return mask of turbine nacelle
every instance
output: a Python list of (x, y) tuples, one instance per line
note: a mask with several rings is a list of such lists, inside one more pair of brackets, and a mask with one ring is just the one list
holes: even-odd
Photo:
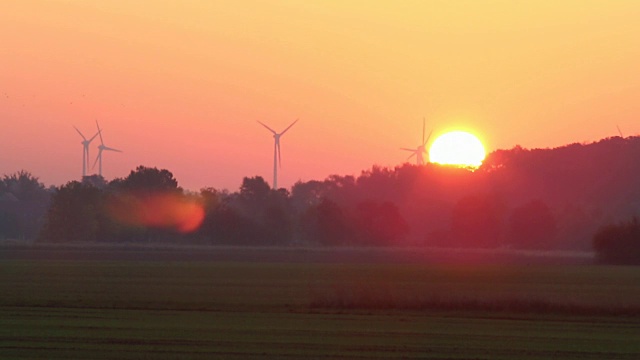
[(99, 145), (98, 148), (100, 150), (108, 151), (123, 152), (123, 151), (113, 148), (108, 147), (103, 145)]

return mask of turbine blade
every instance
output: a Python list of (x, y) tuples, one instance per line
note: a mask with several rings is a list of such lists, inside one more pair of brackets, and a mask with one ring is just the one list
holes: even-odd
[(433, 131), (434, 130), (431, 130), (426, 140), (426, 141), (423, 142), (423, 146), (425, 146), (429, 140), (432, 135)]
[(280, 133), (280, 135), (282, 135), (286, 132), (297, 122), (298, 122), (299, 119), (296, 119), (293, 123), (288, 126), (285, 130)]
[(617, 124), (616, 126), (618, 131), (621, 137), (624, 138), (623, 134), (619, 126)]
[(276, 146), (277, 146), (278, 160), (279, 166), (281, 169), (282, 164), (281, 157), (281, 152), (280, 143), (278, 142)]
[(277, 134), (276, 132), (265, 124), (259, 121), (256, 121), (273, 133), (274, 135)]
[(94, 169), (99, 159), (101, 158), (102, 152), (103, 149), (101, 148), (100, 147), (99, 152), (96, 158), (96, 159), (93, 164), (92, 169)]
[(117, 149), (104, 146), (102, 149), (107, 151), (122, 152), (124, 151), (120, 150)]
[(101, 134), (101, 130), (99, 126), (98, 122), (96, 119), (97, 130), (98, 128), (98, 133), (100, 137), (101, 144), (104, 145), (103, 139)]
[(399, 148), (402, 150), (414, 152), (417, 150), (415, 149), (403, 148)]
[(412, 157), (417, 155), (417, 152), (413, 151), (415, 152), (409, 156), (406, 160), (408, 160), (412, 158)]
[(423, 116), (423, 124), (422, 141), (423, 145), (426, 144), (425, 139), (425, 128), (426, 120)]
[(86, 138), (85, 137), (80, 131), (77, 127), (73, 126), (74, 128), (79, 134), (83, 139), (84, 140), (86, 141)]
[(88, 140), (89, 143), (93, 141), (93, 139), (95, 139), (100, 133), (101, 132), (97, 132), (95, 135)]

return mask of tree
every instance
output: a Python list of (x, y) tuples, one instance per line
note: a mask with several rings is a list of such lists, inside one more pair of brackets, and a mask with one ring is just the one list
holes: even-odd
[(354, 223), (360, 243), (366, 245), (399, 245), (400, 240), (408, 233), (409, 228), (396, 205), (390, 202), (377, 203), (372, 201), (365, 201), (358, 204), (355, 213)]
[(328, 245), (332, 246), (339, 245), (346, 245), (353, 239), (353, 230), (343, 209), (331, 200), (324, 198), (319, 204), (311, 206), (303, 213), (300, 219), (301, 235), (308, 242), (315, 244)]
[(598, 260), (603, 263), (610, 264), (635, 265), (640, 265), (640, 220), (636, 217), (631, 218), (633, 219), (620, 223), (607, 225), (600, 228), (593, 237), (593, 247), (596, 252)]
[(295, 210), (298, 211), (304, 211), (308, 208), (319, 204), (323, 199), (326, 193), (325, 184), (322, 182), (315, 180), (304, 182), (299, 181), (294, 184), (291, 191), (291, 201)]
[(13, 174), (4, 176), (0, 183), (0, 237), (4, 237), (26, 239), (34, 238), (37, 234), (44, 221), (44, 217), (50, 200), (50, 193), (38, 179), (27, 171), (22, 170)]
[(123, 179), (117, 179), (111, 182), (110, 186), (120, 190), (126, 190), (141, 193), (176, 192), (180, 192), (183, 190), (178, 187), (178, 183), (171, 172), (165, 169), (158, 170), (160, 169), (142, 166), (138, 166), (135, 171), (131, 171), (129, 175)]
[(103, 176), (94, 174), (95, 175), (88, 175), (83, 177), (82, 179), (82, 183), (87, 185), (91, 185), (100, 189), (102, 189), (106, 188), (108, 184), (104, 177)]
[(242, 184), (240, 188), (240, 196), (244, 199), (250, 202), (260, 203), (265, 201), (271, 190), (269, 185), (260, 175), (255, 177), (244, 177)]
[(478, 247), (482, 248), (491, 247), (495, 247), (500, 245), (503, 222), (504, 205), (497, 197), (488, 195), (472, 195), (462, 198), (454, 207), (452, 213), (452, 232), (454, 244), (463, 247)]
[(46, 221), (39, 238), (41, 241), (50, 242), (93, 242), (97, 240), (100, 226), (99, 222), (103, 214), (103, 199), (101, 190), (93, 186), (80, 183), (81, 182), (73, 181), (59, 188), (53, 196), (51, 205), (47, 213)]
[(553, 241), (557, 228), (556, 221), (548, 206), (543, 202), (539, 200), (535, 200), (514, 209), (509, 218), (509, 225), (510, 243), (516, 247), (523, 248), (547, 249), (553, 246)]
[(199, 200), (184, 193), (171, 172), (165, 169), (161, 169), (139, 166), (124, 179), (116, 179), (109, 184), (106, 200), (106, 207), (109, 220), (114, 223), (106, 228), (117, 229), (109, 237), (131, 241), (151, 241), (162, 242), (173, 241), (177, 238), (183, 239), (182, 234), (193, 232), (198, 228), (205, 215)]

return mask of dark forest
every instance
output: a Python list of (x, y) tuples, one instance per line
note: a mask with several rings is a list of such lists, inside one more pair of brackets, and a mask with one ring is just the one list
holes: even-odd
[[(618, 225), (627, 229), (635, 224), (640, 205), (640, 137), (614, 137), (587, 144), (577, 143), (551, 149), (525, 149), (519, 146), (491, 153), (478, 170), (429, 164), (422, 166), (406, 164), (393, 168), (373, 167), (357, 176), (332, 175), (322, 181), (297, 182), (290, 191), (283, 189), (273, 190), (261, 176), (246, 177), (236, 192), (206, 187), (196, 192), (184, 191), (169, 170), (140, 166), (126, 177), (108, 181), (94, 175), (59, 187), (47, 188), (33, 175), (26, 171), (4, 176), (0, 184), (0, 238), (51, 243), (172, 243), (243, 246), (407, 246), (589, 251), (594, 250), (594, 235), (599, 234), (596, 250), (607, 247), (606, 233), (613, 237)], [(626, 247), (640, 248), (640, 238), (636, 238)]]

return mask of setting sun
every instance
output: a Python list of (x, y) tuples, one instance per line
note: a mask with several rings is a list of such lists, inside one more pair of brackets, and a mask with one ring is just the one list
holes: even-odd
[(429, 158), (431, 162), (447, 165), (453, 165), (473, 167), (479, 167), (485, 157), (485, 150), (483, 145), (477, 137), (467, 132), (461, 131), (452, 131), (444, 134), (438, 137), (431, 145), (429, 153)]

